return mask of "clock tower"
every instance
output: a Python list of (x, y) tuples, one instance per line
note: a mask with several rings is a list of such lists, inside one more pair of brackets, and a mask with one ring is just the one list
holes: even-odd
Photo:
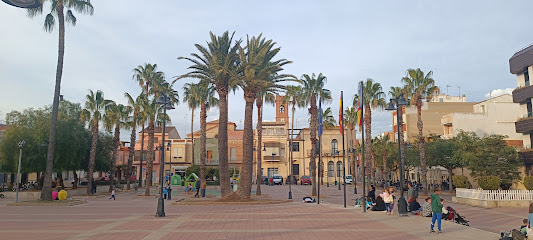
[(288, 112), (289, 114), (290, 105), (288, 101), (285, 103), (283, 103), (283, 96), (277, 95), (276, 96), (275, 100), (276, 106), (276, 122), (281, 122), (285, 123), (286, 127), (288, 127), (289, 121), (289, 117)]

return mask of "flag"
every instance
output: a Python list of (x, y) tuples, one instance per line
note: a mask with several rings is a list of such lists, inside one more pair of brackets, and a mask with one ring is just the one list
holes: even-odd
[(343, 105), (342, 101), (343, 97), (343, 92), (341, 91), (340, 101), (339, 112), (339, 119), (340, 133), (343, 134)]
[(321, 97), (319, 100), (319, 105), (318, 114), (319, 112), (318, 119), (318, 133), (319, 137), (322, 135), (323, 129), (322, 115), (321, 102)]
[(359, 99), (358, 101), (358, 105), (356, 121), (358, 126), (359, 126), (359, 131), (362, 131), (362, 118), (363, 120), (362, 111), (363, 106), (362, 99), (362, 81), (359, 85), (358, 94)]

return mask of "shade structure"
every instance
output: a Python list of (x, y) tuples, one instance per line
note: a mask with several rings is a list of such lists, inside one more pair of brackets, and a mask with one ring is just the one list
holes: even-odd
[(38, 0), (1, 0), (4, 2), (8, 4), (16, 7), (25, 8), (36, 8), (40, 6), (41, 4), (42, 3)]

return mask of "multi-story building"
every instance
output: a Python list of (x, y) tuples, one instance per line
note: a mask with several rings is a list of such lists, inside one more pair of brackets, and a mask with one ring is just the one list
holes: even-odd
[(515, 53), (509, 60), (510, 72), (516, 75), (517, 79), (517, 88), (513, 91), (512, 95), (514, 103), (519, 103), (519, 117), (515, 123), (515, 128), (517, 133), (522, 135), (523, 145), (524, 149), (519, 152), (524, 161), (525, 169), (526, 174), (531, 175), (533, 160), (533, 151), (531, 148), (533, 141), (533, 109), (532, 105), (533, 91), (533, 86), (530, 81), (531, 75), (533, 72), (533, 45), (531, 45)]
[(433, 96), (430, 102), (466, 102), (466, 98), (465, 94), (463, 94), (460, 96), (453, 96), (441, 93), (438, 94)]
[(441, 137), (448, 138), (456, 136), (461, 131), (469, 131), (474, 132), (479, 136), (483, 136), (489, 134), (493, 134), (506, 135), (508, 145), (513, 146), (522, 147), (522, 134), (516, 133), (515, 126), (515, 120), (521, 117), (520, 109), (520, 105), (513, 102), (512, 96), (509, 94), (505, 94), (500, 96), (494, 97), (480, 102), (473, 105), (473, 113), (459, 113), (455, 112), (444, 115), (441, 119), (444, 135)]

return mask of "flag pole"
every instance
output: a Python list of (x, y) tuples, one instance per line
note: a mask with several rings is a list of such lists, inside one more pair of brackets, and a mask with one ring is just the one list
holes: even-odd
[(321, 113), (322, 115), (321, 102), (321, 96), (319, 99), (319, 113), (318, 126), (319, 144), (318, 151), (319, 155), (318, 168), (318, 182), (317, 180), (318, 185), (318, 189), (317, 204), (320, 204), (320, 187), (322, 178), (321, 171), (322, 160), (321, 159), (321, 146), (322, 148), (321, 142), (322, 130), (323, 132), (322, 125), (322, 118)]
[[(367, 213), (366, 204), (366, 194), (367, 196), (366, 187), (366, 175), (365, 156), (365, 152), (364, 133), (364, 97), (362, 93), (360, 97), (361, 105), (361, 118), (362, 126), (361, 130), (362, 140), (362, 160), (363, 180), (363, 199), (364, 204), (363, 211)], [(359, 88), (362, 89), (363, 87), (363, 81), (361, 81), (360, 84)]]
[(343, 112), (344, 114), (343, 107), (343, 91), (341, 91), (340, 116), (341, 117), (340, 122), (342, 123), (340, 127), (341, 127), (342, 140), (343, 148), (343, 179), (344, 177), (343, 181), (344, 201), (344, 208), (346, 208), (346, 186), (345, 163), (346, 154), (345, 149), (345, 140), (344, 131)]

